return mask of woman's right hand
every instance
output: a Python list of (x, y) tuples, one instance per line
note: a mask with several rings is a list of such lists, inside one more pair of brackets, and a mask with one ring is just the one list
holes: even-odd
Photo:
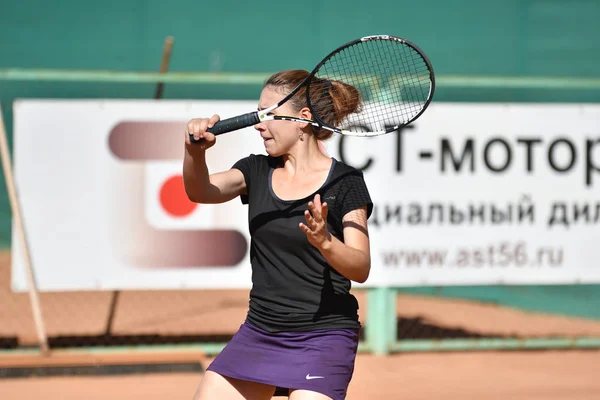
[[(185, 134), (185, 139), (186, 147), (190, 150), (205, 150), (213, 146), (216, 141), (216, 136), (206, 130), (213, 127), (220, 119), (219, 115), (215, 114), (210, 118), (197, 118), (190, 120), (187, 124), (187, 128)], [(191, 142), (190, 135), (196, 139), (200, 142)]]

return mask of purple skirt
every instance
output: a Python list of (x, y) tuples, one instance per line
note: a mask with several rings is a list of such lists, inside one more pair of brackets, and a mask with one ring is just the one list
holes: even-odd
[(349, 384), (353, 374), (359, 336), (358, 329), (338, 329), (303, 332), (284, 332), (270, 333), (245, 322), (227, 345), (206, 369), (227, 377), (277, 386), (277, 394), (287, 394), (287, 389), (301, 389), (315, 391), (326, 395), (335, 400), (341, 400), (345, 398)]

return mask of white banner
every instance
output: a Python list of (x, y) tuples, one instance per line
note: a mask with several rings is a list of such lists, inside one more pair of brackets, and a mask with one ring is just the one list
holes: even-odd
[[(434, 103), (416, 123), (397, 133), (371, 138), (333, 137), (327, 144), (328, 153), (337, 159), (362, 169), (375, 206), (370, 222), (372, 270), (366, 286), (600, 283), (600, 138), (600, 106), (559, 104), (470, 104)], [(196, 205), (186, 199), (181, 178), (184, 126), (191, 117), (219, 114), (224, 118), (256, 109), (256, 101), (24, 100), (14, 104), (14, 149), (15, 171), (36, 277), (40, 290), (157, 289), (198, 288), (246, 288), (251, 285), (247, 209), (238, 199), (219, 205)], [(228, 169), (239, 159), (251, 153), (264, 154), (263, 142), (253, 127), (220, 136), (207, 155), (210, 172)], [(20, 248), (13, 232), (13, 289), (21, 291), (27, 288)]]

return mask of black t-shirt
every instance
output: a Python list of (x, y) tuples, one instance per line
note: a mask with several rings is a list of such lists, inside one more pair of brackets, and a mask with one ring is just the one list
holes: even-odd
[(356, 298), (349, 292), (352, 283), (330, 266), (318, 250), (308, 242), (306, 235), (298, 226), (300, 222), (305, 222), (304, 211), (308, 209), (308, 203), (318, 192), (323, 202), (327, 202), (329, 210), (327, 219), (329, 232), (343, 242), (342, 218), (345, 214), (367, 204), (368, 216), (372, 213), (372, 203), (362, 173), (358, 170), (334, 159), (326, 181), (320, 189), (306, 198), (295, 200), (283, 200), (277, 197), (272, 188), (271, 179), (274, 168), (281, 164), (281, 159), (262, 155), (251, 155), (236, 162), (233, 166), (244, 174), (248, 194), (241, 197), (242, 203), (248, 204), (249, 229), (251, 237), (250, 256), (252, 268), (252, 285), (247, 321), (266, 331), (305, 331), (321, 329), (350, 328), (360, 327), (357, 314), (358, 306)]

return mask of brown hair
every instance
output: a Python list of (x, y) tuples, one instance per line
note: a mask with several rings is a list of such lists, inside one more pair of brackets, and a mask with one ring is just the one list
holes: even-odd
[[(332, 126), (336, 126), (348, 115), (352, 113), (358, 112), (360, 104), (360, 93), (356, 88), (340, 81), (323, 79), (314, 77), (311, 82), (310, 92), (311, 104), (314, 113), (325, 123)], [(305, 79), (310, 73), (305, 70), (286, 70), (273, 75), (265, 82), (264, 87), (268, 86), (272, 86), (287, 94)], [(306, 98), (306, 88), (304, 87), (288, 101), (296, 111), (308, 106)], [(312, 127), (316, 140), (326, 140), (332, 136), (332, 132), (326, 129)]]

